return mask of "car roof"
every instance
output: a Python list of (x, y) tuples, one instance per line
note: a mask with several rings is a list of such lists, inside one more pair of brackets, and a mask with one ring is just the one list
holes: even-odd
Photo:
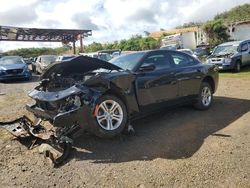
[(1, 56), (4, 57), (18, 57), (23, 58), (20, 56), (10, 56), (6, 55), (8, 56)]
[(170, 52), (177, 52), (184, 53), (176, 50), (172, 50), (166, 49), (168, 50), (162, 49), (156, 49), (154, 50), (150, 50), (136, 51), (126, 54), (122, 54), (121, 56), (133, 54), (139, 53), (143, 53), (146, 54), (152, 52), (163, 52), (161, 51)]
[(179, 49), (176, 51), (192, 51), (192, 50), (187, 48), (185, 49)]
[(238, 45), (242, 42), (244, 41), (232, 41), (230, 42), (226, 42), (219, 45), (217, 46), (227, 46), (234, 45)]
[(57, 55), (41, 55), (39, 56), (37, 57), (46, 57), (55, 56)]

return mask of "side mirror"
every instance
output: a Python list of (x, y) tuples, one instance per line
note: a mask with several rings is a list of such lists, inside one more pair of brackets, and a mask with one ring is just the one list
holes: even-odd
[(150, 63), (152, 64), (148, 64), (142, 65), (139, 69), (139, 71), (144, 72), (156, 70), (154, 69), (156, 68), (154, 64)]
[(240, 51), (242, 52), (244, 52), (248, 51), (248, 44), (244, 43), (246, 44), (242, 44), (240, 47)]
[(247, 49), (241, 49), (241, 52), (245, 52), (249, 50)]

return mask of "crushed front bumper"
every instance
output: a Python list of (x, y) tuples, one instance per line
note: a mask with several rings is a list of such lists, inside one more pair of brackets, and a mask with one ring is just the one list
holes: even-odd
[(65, 132), (61, 131), (58, 132), (52, 129), (48, 129), (45, 127), (41, 125), (41, 120), (39, 120), (35, 123), (32, 122), (28, 117), (24, 116), (22, 117), (17, 119), (13, 121), (7, 122), (0, 122), (0, 128), (3, 128), (7, 130), (13, 135), (18, 138), (21, 138), (32, 137), (33, 139), (28, 149), (32, 149), (35, 143), (39, 140), (42, 145), (41, 144), (43, 152), (46, 156), (50, 158), (55, 165), (60, 165), (63, 161), (67, 159), (70, 154), (71, 149), (73, 142), (73, 140), (66, 136)]

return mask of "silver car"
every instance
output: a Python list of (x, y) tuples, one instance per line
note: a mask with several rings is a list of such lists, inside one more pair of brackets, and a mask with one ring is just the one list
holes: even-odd
[(41, 74), (42, 73), (44, 72), (46, 68), (54, 62), (55, 62), (55, 61), (57, 57), (58, 56), (52, 55), (42, 55), (38, 57), (36, 61), (36, 72)]

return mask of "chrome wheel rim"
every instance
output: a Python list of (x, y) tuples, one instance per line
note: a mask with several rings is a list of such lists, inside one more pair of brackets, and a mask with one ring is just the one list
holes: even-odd
[(123, 119), (123, 111), (121, 106), (120, 105), (120, 104), (113, 100), (105, 100), (100, 104), (97, 112), (96, 119), (98, 123), (103, 129), (108, 131), (117, 129), (121, 124)]
[(212, 98), (212, 96), (211, 91), (209, 87), (204, 87), (202, 90), (201, 96), (203, 105), (205, 106), (209, 106), (211, 102)]

